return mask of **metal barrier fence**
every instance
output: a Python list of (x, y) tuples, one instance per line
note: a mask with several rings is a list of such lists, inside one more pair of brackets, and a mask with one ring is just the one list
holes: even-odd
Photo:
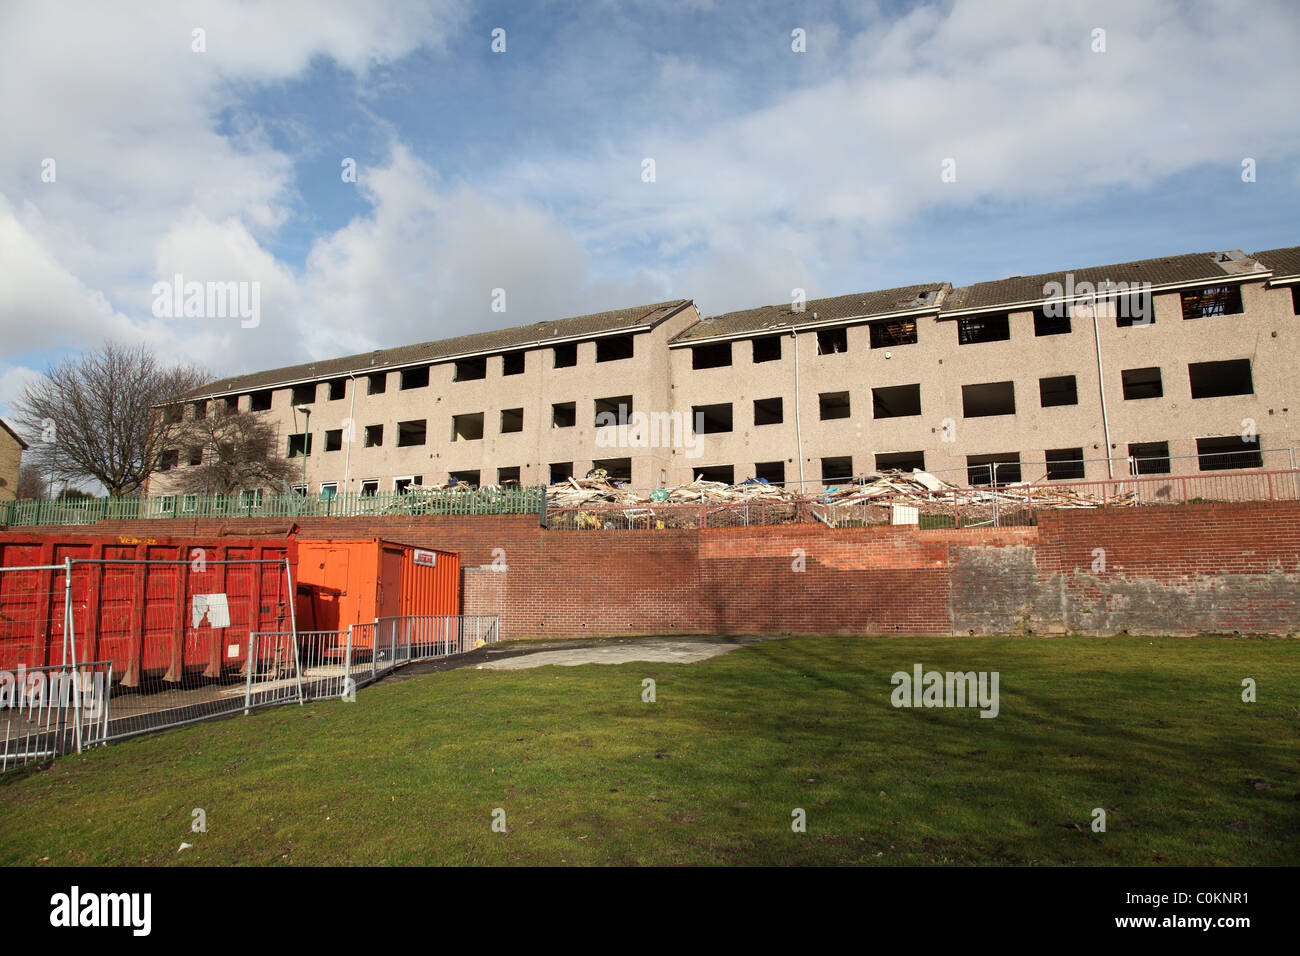
[(225, 518), (244, 517), (344, 517), (371, 516), (541, 514), (545, 501), (545, 488), (537, 486), (524, 488), (413, 489), (369, 494), (354, 493), (315, 497), (300, 494), (221, 496), (172, 494), (143, 497), (88, 499), (82, 501), (29, 499), (0, 503), (0, 526), (86, 525), (108, 520)]
[(16, 672), (0, 671), (0, 721), (3, 725), (3, 739), (0, 743), (0, 772), (31, 763), (40, 763), (61, 755), (104, 743), (107, 738), (109, 705), (112, 683), (112, 663), (96, 660), (76, 667), (58, 665), (29, 668), (21, 665)]
[(251, 640), (255, 665), (247, 674), (246, 713), (259, 706), (345, 697), (404, 664), (458, 655), (499, 640), (499, 617), (483, 615), (422, 615), (382, 618), (372, 623), (353, 625), (346, 630), (298, 632), (296, 643), (289, 632), (253, 634)]
[[(1046, 510), (1104, 508), (1219, 502), (1300, 500), (1300, 469), (1195, 475), (1130, 477), (1092, 481), (1021, 484), (891, 495), (845, 500), (827, 495), (806, 499), (625, 506), (595, 505), (547, 509), (547, 528), (558, 530), (666, 530), (820, 523), (832, 527), (861, 527), (898, 523), (919, 525), (920, 529), (1034, 525), (1037, 513)], [(915, 510), (901, 513), (894, 508)]]
[(462, 633), (497, 632), (477, 617), (447, 619), (441, 643), (426, 638), (426, 619), (387, 624), (394, 634), (413, 634), (376, 652), (377, 621), (342, 632), (301, 632), (296, 629), (289, 564), (284, 560), (208, 560), (201, 550), (188, 561), (67, 559), (59, 565), (0, 567), (0, 742), (0, 770), (145, 732), (251, 711), (254, 707), (340, 695), (351, 676), (362, 684), (398, 663), (458, 652)]
[(499, 640), (499, 617), (483, 615), (442, 615), (385, 618), (339, 631), (295, 631), (250, 632), (242, 669), (194, 686), (136, 693), (117, 685), (119, 693), (113, 697), (113, 662), (99, 661), (73, 666), (18, 667), (16, 673), (0, 670), (0, 771), (140, 734), (209, 719), (249, 713), (262, 707), (350, 696), (355, 690), (406, 664), (457, 655)]

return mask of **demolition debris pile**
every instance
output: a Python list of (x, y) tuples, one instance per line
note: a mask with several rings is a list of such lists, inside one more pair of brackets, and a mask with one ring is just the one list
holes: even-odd
[[(557, 526), (686, 528), (698, 526), (701, 504), (706, 510), (708, 526), (760, 523), (773, 524), (819, 521), (830, 526), (890, 523), (893, 504), (916, 508), (918, 515), (945, 516), (964, 525), (990, 521), (998, 510), (1004, 513), (1017, 509), (1110, 507), (1138, 505), (1137, 492), (1128, 490), (1109, 496), (1087, 494), (1064, 488), (1021, 483), (1002, 486), (961, 488), (923, 471), (888, 471), (857, 476), (844, 484), (809, 493), (757, 481), (736, 485), (698, 479), (688, 484), (643, 493), (598, 473), (584, 479), (573, 478), (547, 488), (548, 509), (558, 520)], [(696, 506), (675, 510), (672, 506)]]

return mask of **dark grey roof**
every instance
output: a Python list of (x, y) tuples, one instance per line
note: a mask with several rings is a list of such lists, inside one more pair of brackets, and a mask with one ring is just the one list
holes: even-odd
[[(1149, 283), (1155, 287), (1214, 280), (1262, 271), (1251, 259), (1234, 250), (1230, 253), (1206, 252), (1077, 269), (1030, 276), (1020, 276), (955, 288), (943, 299), (942, 312), (950, 312), (977, 309), (990, 309), (1043, 301), (1051, 295), (1044, 289), (1051, 281), (1068, 288), (1067, 276), (1072, 274), (1074, 286), (1087, 281), (1094, 286), (1107, 281), (1115, 283)], [(1224, 255), (1236, 257), (1221, 262)]]
[(666, 302), (580, 316), (463, 336), (275, 369), (217, 380), (188, 395), (187, 399), (197, 399), (354, 374), (364, 374), (390, 368), (451, 360), (460, 357), (532, 347), (542, 343), (567, 341), (657, 325), (691, 303), (688, 298)]
[(1252, 253), (1253, 258), (1267, 266), (1273, 271), (1275, 278), (1300, 276), (1300, 247), (1290, 247)]
[(706, 318), (676, 336), (671, 344), (696, 343), (702, 340), (724, 337), (745, 336), (794, 327), (817, 325), (910, 311), (920, 313), (937, 311), (937, 303), (941, 291), (948, 287), (942, 282), (806, 301), (804, 311), (797, 313), (789, 302)]

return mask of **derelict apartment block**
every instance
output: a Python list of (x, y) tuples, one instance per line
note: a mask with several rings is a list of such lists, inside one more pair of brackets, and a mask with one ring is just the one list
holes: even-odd
[[(309, 494), (370, 493), (445, 482), (547, 484), (599, 467), (641, 489), (683, 483), (697, 476), (734, 483), (752, 477), (816, 487), (885, 468), (928, 469), (955, 483), (1096, 479), (1131, 474), (1189, 474), (1235, 468), (1291, 467), (1300, 329), (1300, 253), (1300, 247), (1256, 253), (1198, 253), (955, 287), (939, 282), (702, 317), (690, 299), (488, 332), (224, 379), (192, 395), (190, 405), (217, 401), (269, 416), (278, 430), (284, 456), (305, 456)], [(202, 461), (202, 449), (172, 449), (164, 465), (169, 471)], [(155, 476), (151, 492), (167, 492), (167, 472)]]

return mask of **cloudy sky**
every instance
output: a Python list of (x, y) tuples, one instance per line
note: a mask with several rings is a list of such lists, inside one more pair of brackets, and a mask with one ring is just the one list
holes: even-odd
[[(968, 282), (1189, 251), (1300, 245), (1299, 4), (1135, 0), (903, 3), (626, 2), (502, 3), (326, 0), (0, 3), (0, 416), (27, 380), (63, 354), (111, 340), (148, 342), (165, 355), (226, 374), (677, 297), (692, 297), (706, 315), (788, 299), (795, 286), (813, 297), (933, 281)], [(153, 287), (179, 273), (188, 281), (258, 282), (261, 316), (253, 329), (234, 317), (156, 317)], [(506, 312), (492, 311), (493, 289), (505, 289)], [(1245, 158), (1255, 160), (1255, 182), (1242, 182)], [(504, 31), (504, 53), (492, 50), (494, 31)]]

